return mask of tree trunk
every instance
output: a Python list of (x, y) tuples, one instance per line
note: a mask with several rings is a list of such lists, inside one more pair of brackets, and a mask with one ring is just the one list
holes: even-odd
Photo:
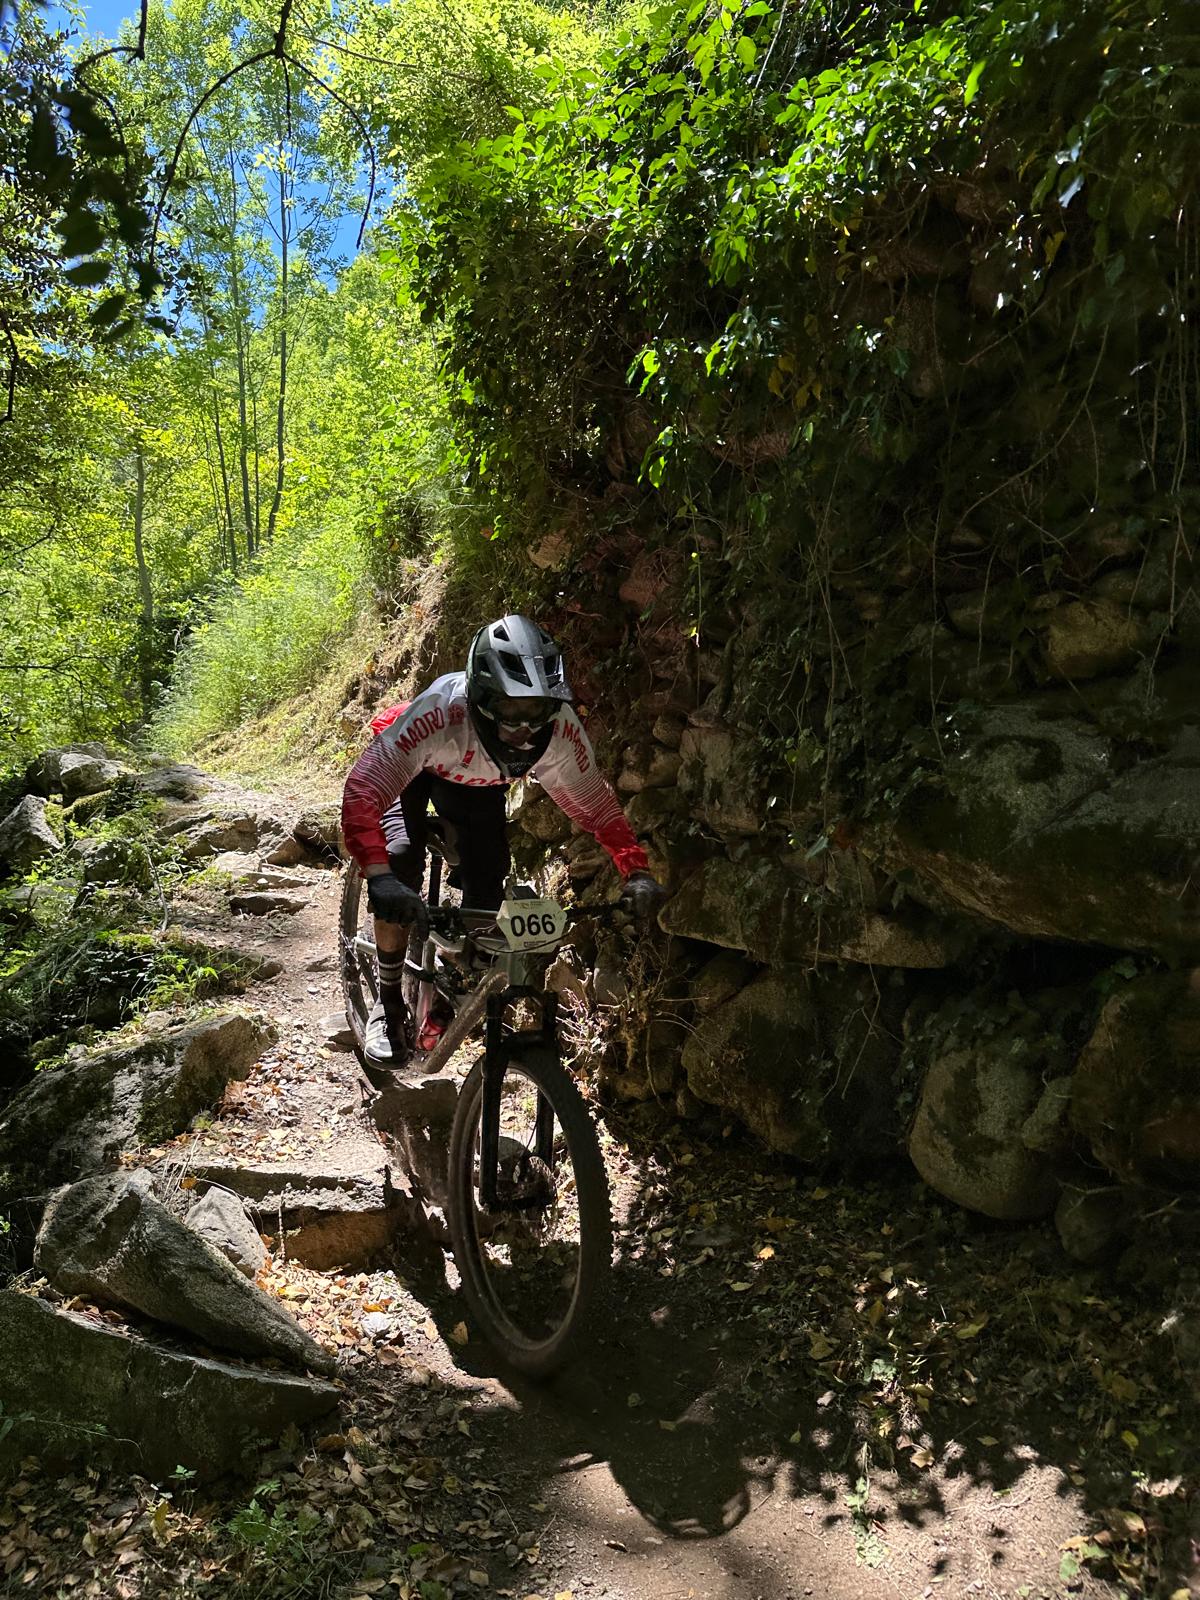
[(213, 402), (214, 429), (220, 468), (220, 478), (224, 501), (225, 527), (228, 543), (228, 559), (232, 572), (236, 577), (239, 563), (229, 478), (221, 425), (219, 400), (214, 381)]
[(276, 415), (276, 472), (274, 492), (268, 520), (267, 535), (268, 542), (273, 538), (283, 493), (285, 472), (284, 442), (288, 352), (289, 270), (288, 246), (289, 242), (286, 177), (286, 162), (281, 141), (279, 181), (280, 233), (281, 250), (279, 312), (279, 373)]
[(232, 147), (229, 153), (229, 165), (231, 186), (230, 273), (230, 295), (235, 327), (238, 383), (239, 456), (242, 496), (242, 507), (247, 556), (253, 558), (256, 546), (256, 521), (253, 510), (249, 477), (249, 432), (247, 406), (247, 376), (240, 276), (238, 266), (236, 172)]
[(146, 474), (143, 446), (140, 439), (135, 448), (135, 480), (133, 510), (133, 536), (141, 605), (141, 616), (144, 623), (153, 626), (154, 610), (152, 585), (144, 547), (144, 517)]
[(144, 521), (146, 478), (145, 455), (140, 437), (135, 446), (134, 459), (135, 471), (132, 513), (133, 542), (138, 578), (140, 601), (137, 660), (139, 685), (143, 716), (149, 718), (154, 704), (152, 689), (157, 661), (153, 589), (144, 544)]

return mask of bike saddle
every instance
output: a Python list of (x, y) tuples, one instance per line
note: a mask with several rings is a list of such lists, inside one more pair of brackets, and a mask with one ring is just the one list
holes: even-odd
[(457, 831), (453, 825), (445, 819), (434, 815), (427, 819), (427, 841), (429, 848), (437, 854), (451, 867), (456, 867), (461, 863), (457, 840)]

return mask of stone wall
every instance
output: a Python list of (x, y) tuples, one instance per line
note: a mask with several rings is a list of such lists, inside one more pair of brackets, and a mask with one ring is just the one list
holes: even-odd
[[(723, 638), (688, 641), (679, 627), (683, 560), (676, 552), (639, 550), (633, 540), (588, 558), (606, 620), (579, 624), (581, 699), (597, 695), (591, 728), (633, 826), (673, 894), (660, 919), (670, 942), (639, 997), (601, 939), (559, 977), (608, 1027), (607, 1086), (620, 1097), (672, 1099), (683, 1113), (707, 1103), (737, 1117), (771, 1148), (810, 1163), (872, 1164), (907, 1153), (926, 1182), (961, 1204), (999, 1219), (1060, 1214), (1072, 1249), (1087, 1255), (1096, 1238), (1078, 1223), (1081, 1201), (1107, 1217), (1106, 1238), (1148, 1185), (1176, 1191), (1200, 1183), (1200, 943), (1200, 670), (1186, 606), (1172, 610), (1162, 552), (1118, 540), (1100, 542), (1083, 592), (1050, 593), (1017, 623), (991, 606), (986, 588), (952, 590), (907, 644), (913, 670), (943, 674), (930, 708), (938, 747), (866, 818), (819, 762), (775, 769), (763, 725), (738, 700), (755, 642), (752, 618), (728, 617)], [(603, 856), (532, 788), (513, 805), (518, 861), (530, 865), (558, 849), (577, 896), (604, 898), (616, 890)], [(621, 675), (595, 667), (619, 634), (626, 634)], [(1013, 625), (1026, 630), (1031, 650), (1013, 667)], [(887, 613), (886, 574), (875, 610)]]

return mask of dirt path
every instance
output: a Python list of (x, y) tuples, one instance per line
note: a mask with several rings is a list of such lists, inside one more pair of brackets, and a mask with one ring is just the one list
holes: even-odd
[[(941, 1205), (903, 1172), (878, 1184), (823, 1188), (716, 1129), (712, 1143), (651, 1114), (605, 1117), (607, 1151), (621, 1216), (615, 1319), (592, 1359), (543, 1389), (506, 1377), (470, 1333), (442, 1253), (417, 1235), (372, 1272), (320, 1272), (277, 1260), (275, 1285), (314, 1332), (341, 1344), (349, 1384), (347, 1446), (327, 1483), (310, 1463), (294, 1481), (342, 1497), (360, 1560), (329, 1592), (639, 1597), (820, 1598), (1143, 1594), (1156, 1567), (1167, 1593), (1191, 1594), (1173, 1520), (1151, 1512), (1177, 1508), (1186, 1489), (1173, 1474), (1189, 1431), (1141, 1346), (1147, 1313), (1114, 1286), (1069, 1268), (1045, 1233), (996, 1228)], [(278, 959), (282, 970), (246, 996), (276, 1020), (281, 1039), (191, 1147), (192, 1160), (351, 1163), (381, 1159), (352, 1056), (325, 1047), (320, 1019), (341, 1006), (332, 957), (339, 874), (308, 872), (309, 908), (292, 917), (239, 918), (227, 931), (238, 944)], [(380, 1498), (384, 1482), (406, 1487), (397, 1499)]]

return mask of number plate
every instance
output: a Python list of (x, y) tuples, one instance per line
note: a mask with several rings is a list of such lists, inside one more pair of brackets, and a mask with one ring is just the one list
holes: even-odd
[(505, 899), (497, 918), (498, 925), (510, 949), (517, 951), (533, 950), (548, 951), (555, 949), (561, 941), (566, 929), (567, 916), (564, 908), (552, 899)]

